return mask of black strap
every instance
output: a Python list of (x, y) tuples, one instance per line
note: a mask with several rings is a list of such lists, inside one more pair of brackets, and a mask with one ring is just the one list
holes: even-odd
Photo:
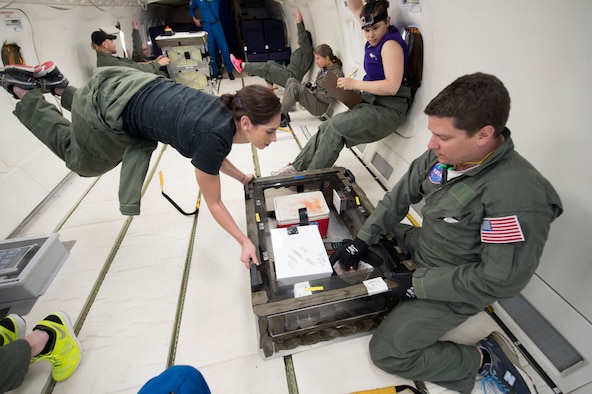
[(160, 170), (159, 175), (160, 181), (161, 193), (178, 211), (184, 215), (190, 216), (192, 215), (196, 215), (199, 211), (200, 200), (199, 196), (198, 199), (196, 203), (196, 207), (195, 211), (189, 213), (184, 211), (179, 205), (175, 203), (173, 199), (168, 196), (164, 191), (164, 177), (161, 170)]
[(194, 212), (186, 212), (177, 204), (165, 193), (162, 191), (161, 193), (177, 210), (184, 215), (190, 216), (193, 215), (197, 214), (199, 212), (199, 208), (197, 206)]
[(397, 394), (398, 393), (405, 391), (403, 390), (409, 390), (415, 394), (423, 394), (418, 389), (412, 386), (408, 385), (398, 385), (394, 387)]

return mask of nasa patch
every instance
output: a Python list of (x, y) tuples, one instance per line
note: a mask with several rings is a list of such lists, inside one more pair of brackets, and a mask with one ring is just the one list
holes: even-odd
[(431, 183), (438, 185), (442, 183), (442, 176), (443, 170), (446, 166), (440, 163), (437, 163), (430, 169), (428, 177)]

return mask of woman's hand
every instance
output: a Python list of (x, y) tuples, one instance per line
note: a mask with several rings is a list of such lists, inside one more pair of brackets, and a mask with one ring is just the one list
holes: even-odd
[(241, 181), (242, 184), (245, 185), (250, 184), (248, 183), (252, 182), (255, 177), (255, 175), (251, 173), (247, 174), (246, 173), (244, 177)]
[(355, 86), (356, 86), (357, 80), (351, 78), (341, 77), (337, 79), (337, 87), (346, 90), (357, 90)]
[(242, 249), (241, 260), (247, 269), (251, 269), (250, 268), (251, 261), (258, 266), (260, 264), (257, 253), (257, 250), (252, 242), (247, 238), (241, 243)]

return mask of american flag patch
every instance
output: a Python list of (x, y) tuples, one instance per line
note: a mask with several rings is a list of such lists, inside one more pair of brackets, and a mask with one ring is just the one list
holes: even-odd
[(525, 241), (525, 238), (521, 229), (517, 216), (511, 216), (495, 218), (484, 218), (481, 227), (481, 241), (485, 243), (508, 243)]

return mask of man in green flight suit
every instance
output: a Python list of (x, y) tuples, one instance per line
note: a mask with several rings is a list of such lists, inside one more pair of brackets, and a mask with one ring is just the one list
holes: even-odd
[(117, 50), (114, 41), (118, 37), (114, 34), (106, 33), (104, 30), (100, 29), (91, 33), (91, 45), (97, 54), (97, 67), (116, 66), (131, 67), (146, 72), (153, 73), (159, 75), (167, 75), (159, 67), (168, 65), (170, 62), (169, 58), (165, 56), (160, 57), (153, 61), (141, 62), (136, 62), (128, 58), (116, 56)]
[[(439, 340), (446, 333), (499, 299), (514, 297), (526, 286), (537, 268), (553, 221), (563, 212), (560, 198), (550, 183), (526, 160), (516, 152), (506, 123), (509, 116), (510, 96), (503, 83), (493, 75), (476, 73), (460, 77), (441, 92), (427, 105), (428, 127), (432, 134), (427, 151), (412, 162), (407, 172), (384, 197), (353, 240), (345, 240), (344, 245), (331, 256), (332, 263), (338, 261), (347, 269), (355, 269), (368, 250), (383, 234), (392, 233), (406, 244), (418, 268), (413, 272), (389, 273), (386, 277), (399, 283), (393, 292), (401, 301), (380, 324), (370, 341), (370, 354), (375, 365), (388, 372), (408, 379), (429, 381), (464, 394), (472, 392), (476, 376), (481, 375), (481, 385), (515, 393), (535, 393), (534, 385), (528, 375), (515, 364), (517, 359), (501, 334), (496, 332), (472, 346)], [(409, 206), (423, 200), (422, 227), (414, 227), (400, 223), (409, 211)]]

